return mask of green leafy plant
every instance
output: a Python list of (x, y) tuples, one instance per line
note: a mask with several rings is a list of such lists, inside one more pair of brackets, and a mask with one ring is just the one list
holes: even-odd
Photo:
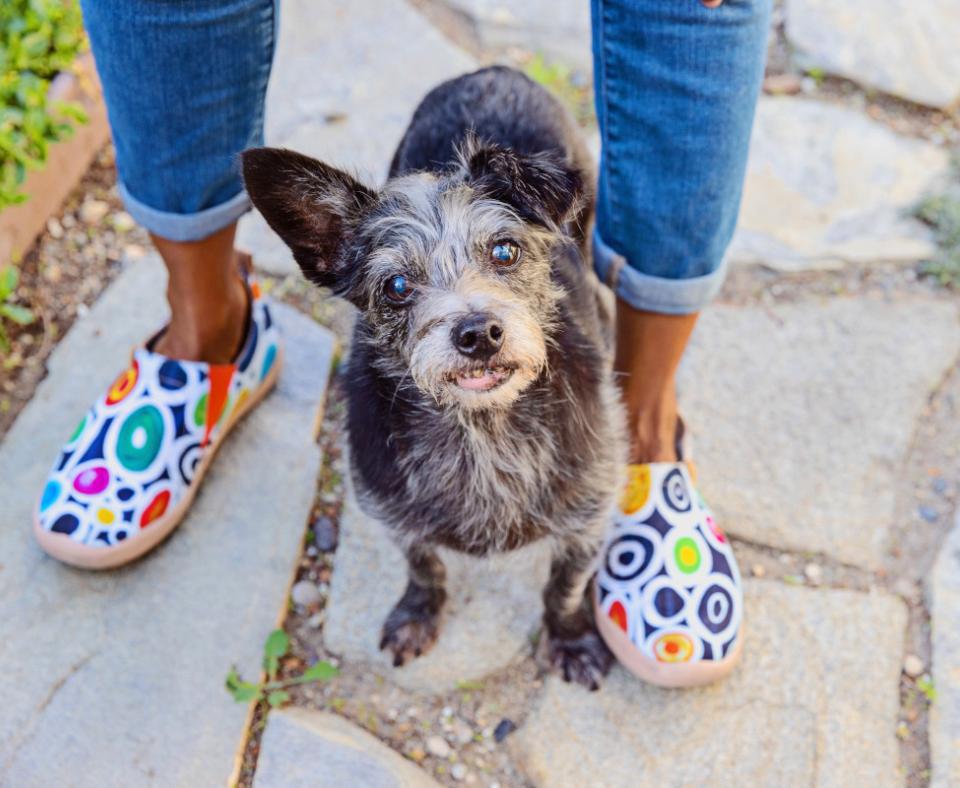
[(930, 703), (934, 702), (936, 698), (936, 690), (932, 680), (928, 675), (923, 675), (916, 680), (916, 686), (925, 696)]
[(48, 92), (51, 79), (58, 73), (69, 69), (77, 56), (87, 46), (77, 0), (4, 0), (0, 5), (0, 210), (28, 199), (21, 188), (28, 170), (41, 168), (46, 161), (49, 145), (68, 136), (74, 130), (74, 123), (86, 122), (86, 115), (78, 104), (49, 101)]
[(915, 215), (924, 222), (933, 228), (939, 250), (936, 255), (920, 264), (919, 271), (922, 275), (932, 278), (945, 287), (960, 288), (960, 182), (950, 185), (943, 193), (928, 197), (921, 201), (915, 209)]
[(19, 271), (12, 265), (6, 265), (0, 272), (0, 348), (5, 352), (9, 351), (10, 346), (4, 322), (9, 321), (18, 325), (27, 325), (33, 322), (35, 318), (34, 313), (26, 307), (14, 303), (17, 288), (19, 281)]
[(272, 707), (277, 707), (289, 701), (290, 696), (286, 689), (295, 685), (328, 680), (338, 675), (339, 671), (335, 666), (326, 661), (319, 661), (308, 669), (300, 676), (289, 679), (277, 679), (281, 659), (289, 653), (290, 643), (289, 638), (283, 630), (277, 629), (270, 633), (264, 644), (263, 655), (263, 667), (267, 679), (258, 683), (245, 681), (233, 666), (226, 677), (225, 686), (237, 702), (245, 702), (265, 700)]

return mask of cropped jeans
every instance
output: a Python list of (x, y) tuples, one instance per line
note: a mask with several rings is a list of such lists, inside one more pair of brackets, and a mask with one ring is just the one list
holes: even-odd
[[(596, 107), (602, 142), (594, 247), (596, 272), (627, 303), (639, 310), (677, 314), (694, 313), (708, 303), (723, 282), (725, 255), (737, 218), (755, 105), (762, 77), (771, 0), (728, 0), (719, 8), (707, 9), (697, 0), (591, 0)], [(246, 147), (262, 144), (265, 97), (278, 30), (279, 0), (81, 0), (85, 21), (103, 87), (115, 146), (121, 195), (130, 214), (153, 234), (175, 241), (200, 240), (236, 221), (249, 207), (237, 165), (237, 154)]]

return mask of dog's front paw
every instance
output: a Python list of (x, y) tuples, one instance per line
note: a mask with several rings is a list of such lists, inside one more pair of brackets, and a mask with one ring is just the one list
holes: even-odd
[(593, 691), (598, 690), (613, 663), (614, 657), (596, 631), (588, 631), (579, 636), (566, 638), (547, 635), (546, 658), (551, 669), (562, 676), (565, 681), (578, 683)]
[(384, 623), (380, 645), (381, 650), (389, 649), (393, 653), (393, 667), (400, 667), (412, 659), (420, 656), (428, 651), (437, 640), (439, 628), (440, 614), (426, 607), (411, 608), (401, 604), (395, 607)]

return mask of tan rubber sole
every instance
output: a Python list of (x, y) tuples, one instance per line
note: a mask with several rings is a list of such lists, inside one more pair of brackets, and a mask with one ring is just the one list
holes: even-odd
[(730, 674), (739, 662), (742, 652), (744, 632), (742, 627), (734, 647), (726, 657), (719, 661), (705, 660), (692, 663), (663, 663), (644, 655), (632, 642), (623, 630), (601, 611), (594, 594), (594, 613), (597, 627), (602, 637), (617, 659), (626, 669), (645, 682), (664, 688), (687, 688), (707, 685), (721, 680)]
[(69, 537), (46, 530), (39, 523), (39, 507), (34, 513), (33, 528), (35, 537), (44, 551), (61, 562), (80, 568), (96, 570), (112, 569), (130, 563), (153, 549), (171, 534), (186, 515), (218, 450), (235, 426), (272, 391), (276, 384), (283, 364), (284, 351), (282, 346), (278, 346), (278, 351), (272, 368), (258, 390), (232, 414), (198, 465), (193, 481), (182, 500), (164, 516), (151, 523), (149, 527), (115, 546), (99, 548), (78, 543)]

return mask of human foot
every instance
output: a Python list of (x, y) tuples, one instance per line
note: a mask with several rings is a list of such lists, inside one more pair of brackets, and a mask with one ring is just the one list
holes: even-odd
[(215, 453), (235, 423), (265, 396), (277, 379), (280, 363), (279, 335), (269, 308), (253, 283), (250, 293), (250, 310), (240, 351), (226, 365), (178, 359), (160, 353), (155, 344), (135, 349), (130, 367), (118, 377), (104, 397), (93, 405), (63, 449), (49, 475), (34, 519), (34, 531), (41, 546), (52, 556), (76, 566), (101, 569), (118, 566), (138, 558), (163, 540), (182, 520)]

